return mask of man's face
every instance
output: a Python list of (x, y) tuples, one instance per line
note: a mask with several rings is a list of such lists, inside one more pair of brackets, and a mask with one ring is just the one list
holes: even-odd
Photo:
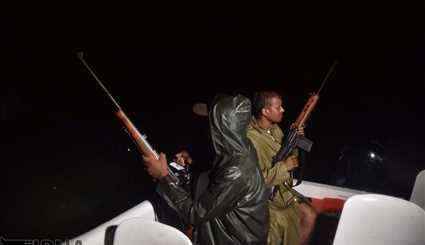
[(278, 97), (272, 97), (269, 102), (270, 102), (270, 105), (269, 106), (264, 108), (263, 111), (264, 116), (270, 121), (273, 123), (280, 123), (282, 120), (284, 110), (282, 106), (282, 100)]

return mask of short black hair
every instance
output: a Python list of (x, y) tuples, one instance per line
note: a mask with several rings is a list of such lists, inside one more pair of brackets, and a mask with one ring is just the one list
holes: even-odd
[(253, 101), (253, 108), (252, 112), (255, 118), (259, 118), (259, 117), (261, 114), (262, 109), (270, 106), (270, 102), (271, 98), (276, 97), (280, 98), (281, 100), (281, 96), (278, 92), (271, 90), (265, 90), (255, 93)]

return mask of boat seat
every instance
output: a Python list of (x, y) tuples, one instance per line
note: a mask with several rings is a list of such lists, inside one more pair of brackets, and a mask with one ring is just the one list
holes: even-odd
[(114, 234), (113, 241), (113, 245), (139, 245), (144, 244), (167, 245), (190, 245), (192, 244), (189, 238), (183, 233), (177, 229), (171, 226), (155, 221), (145, 219), (141, 218), (132, 218), (124, 221), (116, 227)]
[(421, 207), (425, 210), (425, 169), (421, 171), (420, 171), (417, 176), (414, 184), (410, 198), (410, 201), (417, 204), (417, 205)]
[(390, 196), (375, 194), (361, 194), (349, 198), (345, 203), (341, 214), (334, 240), (334, 245), (349, 245), (353, 244), (372, 245), (398, 245), (402, 244), (417, 245), (421, 245), (425, 244), (425, 235), (424, 231), (425, 223), (425, 211), (415, 204), (409, 201)]
[(112, 239), (111, 235), (113, 235), (114, 227), (121, 223), (125, 220), (136, 217), (141, 218), (148, 220), (155, 221), (156, 217), (155, 211), (150, 201), (146, 200), (137, 205), (130, 209), (124, 212), (112, 219), (104, 223), (85, 233), (66, 241), (62, 245), (74, 244), (81, 243), (84, 245), (104, 245), (106, 244), (111, 245)]

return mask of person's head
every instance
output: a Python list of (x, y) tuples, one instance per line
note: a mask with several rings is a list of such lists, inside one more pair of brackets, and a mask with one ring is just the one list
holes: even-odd
[(239, 94), (235, 96), (225, 95), (222, 94), (215, 97), (213, 101), (209, 115), (211, 134), (215, 150), (217, 154), (242, 154), (249, 151), (249, 141), (246, 135), (246, 130), (251, 117), (251, 101), (246, 97)]
[(282, 104), (282, 100), (281, 96), (277, 92), (270, 90), (265, 90), (257, 93), (254, 98), (253, 105), (253, 113), (255, 118), (262, 120), (266, 119), (271, 123), (277, 123), (281, 122), (283, 115), (284, 110)]

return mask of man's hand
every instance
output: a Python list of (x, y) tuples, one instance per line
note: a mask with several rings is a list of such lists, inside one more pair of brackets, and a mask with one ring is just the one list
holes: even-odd
[(293, 155), (289, 156), (286, 160), (282, 161), (282, 164), (286, 165), (286, 166), (289, 172), (290, 171), (291, 171), (297, 167), (298, 167), (298, 157), (296, 155)]
[(175, 155), (174, 161), (176, 161), (179, 165), (184, 166), (187, 164), (191, 165), (190, 164), (192, 163), (192, 159), (189, 154), (186, 150), (183, 150)]
[(165, 177), (165, 176), (169, 175), (167, 162), (166, 161), (166, 157), (164, 153), (161, 153), (158, 160), (153, 156), (152, 155), (147, 157), (143, 155), (143, 158), (145, 162), (145, 166), (147, 171), (152, 177), (157, 178)]
[[(296, 129), (297, 135), (304, 136), (304, 133), (305, 125), (303, 125), (305, 124), (301, 125)], [(292, 128), (296, 126), (294, 124), (293, 123), (291, 126)]]

